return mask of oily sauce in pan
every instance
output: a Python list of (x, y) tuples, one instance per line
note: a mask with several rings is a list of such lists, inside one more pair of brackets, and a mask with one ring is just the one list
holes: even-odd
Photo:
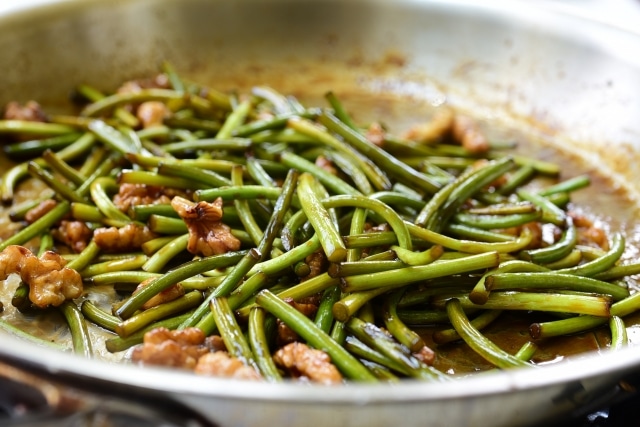
[[(328, 90), (335, 92), (357, 123), (366, 123), (376, 120), (381, 121), (390, 132), (401, 133), (414, 123), (428, 120), (440, 104), (447, 101), (446, 92), (435, 90), (426, 97), (408, 93), (399, 94), (389, 89), (389, 83), (376, 85), (375, 81), (356, 76), (332, 75), (328, 73), (315, 73), (313, 78), (303, 74), (296, 79), (284, 79), (271, 75), (264, 69), (253, 69), (250, 79), (241, 73), (224, 77), (209, 85), (220, 90), (237, 90), (241, 92), (255, 84), (266, 84), (285, 94), (292, 94), (306, 106), (326, 105), (323, 95)], [(623, 261), (637, 259), (640, 237), (638, 207), (621, 186), (599, 173), (598, 166), (566, 152), (554, 137), (539, 133), (531, 126), (516, 126), (495, 116), (487, 117), (470, 111), (465, 113), (475, 117), (489, 141), (516, 143), (514, 151), (519, 154), (562, 165), (560, 180), (587, 174), (591, 180), (590, 187), (571, 193), (571, 202), (575, 209), (591, 219), (608, 233), (619, 231), (625, 235), (627, 246)], [(12, 276), (1, 284), (0, 298), (5, 308), (1, 318), (27, 332), (61, 344), (70, 350), (70, 337), (63, 317), (55, 310), (49, 310), (45, 313), (20, 313), (9, 302), (19, 281)], [(606, 351), (610, 341), (609, 328), (602, 327), (585, 333), (541, 341), (532, 361), (537, 364), (551, 363), (591, 351)], [(434, 367), (444, 372), (460, 375), (494, 367), (460, 341), (439, 346), (432, 342), (431, 334), (442, 326), (418, 329), (427, 345), (437, 351)], [(506, 312), (482, 332), (503, 349), (512, 354), (530, 339), (528, 328), (534, 318), (531, 314)], [(93, 351), (97, 356), (106, 360), (121, 360), (127, 353), (110, 353), (104, 349), (104, 340), (114, 336), (89, 323), (89, 331), (93, 340)], [(123, 297), (108, 286), (87, 286), (83, 297), (105, 307)], [(47, 186), (33, 178), (19, 184), (14, 204), (36, 198)], [(9, 207), (4, 206), (0, 218), (0, 239), (6, 239), (20, 227), (8, 219)], [(638, 344), (639, 315), (630, 315), (625, 318), (630, 345)], [(4, 156), (0, 158), (0, 170), (6, 171), (14, 164)], [(632, 292), (638, 289), (635, 280), (626, 279)], [(540, 185), (554, 183), (551, 179), (547, 183), (540, 181)], [(198, 81), (199, 75), (192, 79)]]

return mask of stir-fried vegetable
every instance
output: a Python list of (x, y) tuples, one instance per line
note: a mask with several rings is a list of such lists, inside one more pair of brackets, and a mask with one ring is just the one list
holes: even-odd
[[(640, 298), (621, 279), (639, 273), (640, 264), (621, 262), (627, 244), (621, 232), (608, 235), (571, 206), (571, 194), (589, 185), (589, 176), (561, 178), (559, 165), (511, 153), (508, 146), (490, 143), (474, 121), (446, 106), (402, 135), (394, 135), (377, 122), (365, 126), (352, 118), (335, 92), (326, 93), (327, 106), (307, 107), (294, 98), (260, 85), (248, 94), (227, 94), (184, 79), (165, 63), (162, 75), (128, 83), (109, 95), (87, 85), (77, 87), (82, 106), (78, 115), (46, 115), (34, 101), (23, 107), (13, 102), (0, 123), (6, 155), (18, 163), (4, 173), (0, 189), (2, 200), (10, 204), (18, 193), (18, 183), (30, 177), (47, 186), (38, 199), (11, 206), (8, 215), (21, 229), (0, 241), (0, 279), (19, 276), (11, 304), (27, 316), (59, 311), (57, 319), (68, 322), (75, 352), (90, 358), (97, 345), (87, 330), (99, 328), (109, 335), (105, 345), (108, 352), (121, 352), (132, 347), (131, 358), (138, 363), (175, 366), (204, 374), (273, 381), (300, 377), (320, 382), (395, 380), (401, 376), (441, 382), (452, 376), (435, 368), (441, 347), (461, 341), (491, 365), (502, 369), (537, 365), (537, 350), (548, 338), (609, 325), (612, 350), (628, 345), (624, 317), (638, 310)], [(516, 350), (503, 348), (481, 332), (509, 312), (529, 314), (531, 335)], [(2, 329), (23, 338), (25, 331), (2, 321)], [(106, 286), (112, 290), (109, 302), (93, 296)], [(34, 337), (29, 340), (42, 344), (47, 337)]]

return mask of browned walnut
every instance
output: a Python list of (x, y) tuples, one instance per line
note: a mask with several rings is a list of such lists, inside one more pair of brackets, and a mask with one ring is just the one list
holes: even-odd
[(296, 302), (293, 298), (285, 298), (284, 301), (303, 314), (307, 317), (315, 316), (320, 303), (320, 298), (316, 296), (306, 298)]
[(122, 84), (117, 90), (118, 93), (133, 93), (138, 92), (144, 89), (151, 89), (155, 88), (166, 89), (170, 88), (170, 83), (167, 75), (163, 74), (158, 74), (150, 78), (140, 79), (127, 81)]
[(295, 342), (283, 347), (276, 352), (273, 357), (276, 364), (288, 370), (295, 377), (305, 377), (312, 381), (327, 384), (334, 384), (342, 382), (343, 378), (339, 371), (332, 363), (328, 354), (320, 350), (313, 349), (303, 343)]
[(120, 185), (118, 194), (114, 196), (114, 203), (121, 211), (126, 212), (133, 206), (141, 205), (160, 204), (169, 204), (174, 196), (179, 195), (183, 196), (186, 194), (179, 190), (164, 187), (142, 184), (124, 183)]
[(157, 101), (148, 101), (140, 104), (137, 109), (136, 114), (141, 123), (143, 128), (157, 127), (162, 125), (165, 118), (169, 116), (170, 112), (168, 108), (164, 103)]
[(261, 375), (253, 368), (244, 364), (240, 359), (229, 356), (227, 352), (217, 351), (202, 356), (199, 360), (195, 368), (195, 373), (203, 375), (249, 380), (262, 380)]
[(173, 198), (171, 204), (174, 209), (185, 222), (189, 230), (189, 238), (187, 248), (190, 253), (197, 255), (207, 256), (223, 254), (229, 251), (235, 251), (240, 248), (241, 242), (231, 232), (231, 228), (221, 221), (223, 214), (223, 206), (222, 199), (218, 198), (212, 203), (202, 201), (197, 203), (188, 200), (178, 196)]
[(277, 345), (280, 346), (286, 345), (297, 341), (300, 339), (299, 335), (294, 331), (287, 325), (279, 319), (276, 319), (277, 331)]
[(578, 240), (581, 245), (585, 245), (598, 247), (604, 250), (609, 250), (610, 247), (606, 231), (602, 228), (597, 226), (592, 219), (585, 215), (574, 211), (569, 211), (568, 214), (572, 219), (573, 223), (576, 227), (578, 232)]
[(31, 100), (24, 105), (14, 101), (8, 103), (5, 108), (4, 115), (4, 120), (18, 120), (42, 122), (48, 121), (46, 115), (39, 104), (35, 101)]
[(85, 222), (79, 221), (74, 221), (62, 220), (58, 228), (53, 230), (52, 233), (55, 239), (70, 247), (74, 252), (79, 253), (84, 250), (93, 236), (93, 232)]
[(490, 145), (484, 134), (479, 127), (475, 120), (467, 116), (460, 114), (456, 114), (453, 109), (447, 106), (444, 106), (437, 109), (434, 115), (430, 121), (412, 126), (403, 136), (408, 139), (425, 144), (435, 143), (446, 138), (461, 145), (469, 152), (478, 154), (485, 153), (490, 149)]
[(437, 109), (431, 120), (425, 123), (420, 123), (413, 126), (403, 135), (406, 138), (421, 143), (435, 143), (450, 134), (454, 121), (454, 111), (450, 107), (444, 106)]
[[(320, 295), (315, 295), (296, 302), (293, 298), (285, 298), (284, 301), (303, 314), (307, 317), (310, 317), (315, 315), (320, 304)], [(299, 340), (299, 335), (287, 325), (279, 319), (277, 319), (277, 339), (278, 345), (282, 346)]]
[(461, 115), (457, 115), (454, 120), (452, 131), (452, 137), (468, 151), (472, 153), (485, 153), (490, 150), (490, 145), (483, 132), (479, 128), (476, 122), (469, 117)]
[(144, 335), (143, 344), (134, 348), (131, 357), (134, 362), (138, 362), (143, 364), (176, 367), (188, 369), (194, 369), (199, 358), (210, 352), (210, 348), (205, 344), (205, 334), (198, 328), (188, 328), (173, 331), (162, 327), (151, 330)]
[(327, 270), (328, 262), (326, 256), (323, 251), (318, 251), (309, 255), (305, 258), (305, 262), (309, 267), (310, 270), (308, 275), (304, 276), (300, 281), (305, 281), (313, 278), (321, 274)]
[(128, 224), (121, 228), (113, 227), (103, 228), (99, 228), (94, 231), (94, 240), (101, 249), (111, 252), (125, 252), (140, 248), (142, 244), (158, 236), (147, 228), (149, 227), (132, 224)]
[(45, 308), (49, 306), (59, 306), (66, 300), (80, 297), (83, 291), (83, 285), (81, 276), (77, 271), (64, 267), (66, 261), (57, 253), (50, 251), (46, 252), (39, 258), (26, 248), (12, 244), (0, 252), (0, 280), (5, 280), (10, 274), (18, 273), (24, 283), (30, 287), (29, 298), (33, 304), (41, 308)]

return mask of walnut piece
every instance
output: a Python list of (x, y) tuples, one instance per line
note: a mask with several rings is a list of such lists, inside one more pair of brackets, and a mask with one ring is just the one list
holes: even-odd
[(292, 329), (287, 325), (279, 319), (276, 319), (277, 333), (277, 346), (283, 346), (295, 342), (299, 341), (300, 339), (299, 335)]
[(609, 242), (606, 231), (602, 228), (597, 226), (592, 219), (587, 216), (575, 211), (569, 211), (568, 214), (572, 219), (575, 226), (578, 232), (578, 240), (581, 245), (586, 245), (594, 247), (598, 247), (603, 250), (608, 251), (610, 248)]
[(140, 248), (142, 244), (158, 236), (149, 230), (147, 226), (141, 226), (134, 224), (128, 224), (121, 228), (113, 227), (103, 228), (99, 228), (94, 231), (94, 240), (101, 249), (112, 252), (125, 252)]
[(201, 357), (211, 352), (226, 351), (223, 340), (220, 336), (214, 335), (207, 337), (201, 329), (193, 327), (173, 331), (163, 327), (159, 327), (145, 333), (142, 344), (134, 347), (131, 356), (132, 361), (145, 365), (156, 365), (189, 369), (194, 369)]
[(133, 93), (138, 92), (144, 89), (148, 89), (157, 88), (166, 89), (170, 88), (170, 82), (166, 74), (158, 74), (150, 78), (147, 78), (127, 81), (122, 84), (117, 90), (118, 93)]
[(301, 301), (296, 301), (292, 298), (285, 298), (284, 301), (303, 314), (307, 317), (315, 316), (320, 303), (320, 299), (315, 297), (310, 297)]
[(165, 104), (158, 101), (148, 101), (140, 104), (137, 109), (136, 114), (141, 123), (143, 128), (149, 128), (163, 125), (164, 119), (169, 116), (169, 110)]
[(187, 247), (188, 251), (195, 255), (209, 256), (222, 254), (231, 251), (235, 251), (240, 248), (241, 242), (236, 237), (232, 235), (230, 227), (220, 221), (223, 215), (222, 204), (222, 199), (218, 198), (212, 203), (202, 201), (197, 203), (188, 200), (179, 196), (175, 196), (172, 201), (171, 204), (174, 209), (185, 222), (189, 231), (189, 239)]
[(325, 253), (322, 251), (317, 251), (312, 253), (305, 258), (305, 262), (309, 267), (310, 271), (309, 274), (300, 279), (301, 281), (305, 281), (313, 278), (325, 272), (328, 266), (328, 262)]
[(244, 364), (241, 360), (229, 356), (224, 345), (222, 338), (216, 335), (205, 338), (205, 334), (201, 329), (193, 327), (172, 331), (166, 328), (160, 327), (147, 332), (144, 336), (143, 343), (135, 347), (131, 355), (132, 361), (145, 365), (165, 366), (193, 370), (198, 374), (243, 379), (260, 380), (261, 376), (256, 370)]
[(152, 330), (144, 334), (143, 344), (134, 348), (131, 357), (134, 362), (138, 362), (142, 364), (155, 365), (192, 369), (196, 366), (198, 359), (202, 356), (210, 352), (209, 347), (205, 345), (205, 336), (202, 330), (198, 328), (186, 328), (182, 330), (176, 330), (172, 331), (166, 328), (160, 327)]
[(81, 296), (83, 291), (82, 279), (79, 273), (75, 270), (64, 267), (66, 261), (57, 253), (50, 251), (46, 252), (39, 258), (26, 248), (12, 244), (0, 252), (0, 280), (5, 280), (11, 273), (18, 273), (24, 283), (30, 287), (29, 298), (34, 305), (41, 308), (45, 308), (49, 306), (59, 306), (66, 300), (77, 298)]
[(343, 378), (339, 371), (331, 362), (329, 355), (323, 351), (311, 348), (304, 343), (294, 342), (281, 348), (274, 354), (273, 358), (276, 364), (290, 371), (294, 377), (305, 377), (312, 381), (327, 384), (336, 384), (342, 382)]
[(58, 228), (52, 231), (52, 235), (59, 241), (70, 247), (74, 252), (79, 253), (85, 249), (93, 235), (93, 231), (89, 228), (85, 222), (79, 221), (74, 221), (62, 220)]
[(487, 152), (490, 148), (490, 144), (477, 124), (476, 121), (469, 117), (461, 114), (456, 114), (452, 108), (447, 106), (438, 108), (430, 121), (412, 126), (403, 136), (408, 139), (425, 144), (431, 144), (446, 138), (450, 138), (455, 142), (461, 145), (469, 152), (478, 154)]
[[(55, 239), (71, 248), (74, 252), (79, 253), (86, 248), (94, 233), (85, 222), (79, 221), (73, 221), (66, 219), (62, 219), (57, 229), (52, 229), (52, 234)], [(36, 221), (56, 207), (58, 202), (53, 199), (48, 199), (41, 202), (36, 206), (28, 211), (25, 216), (25, 221), (30, 224)]]
[[(320, 298), (317, 296), (313, 296), (300, 301), (296, 301), (292, 298), (285, 298), (284, 301), (303, 314), (307, 317), (310, 317), (315, 315), (320, 304)], [(276, 322), (277, 326), (277, 340), (279, 347), (299, 340), (299, 335), (278, 318)]]
[(469, 117), (461, 115), (457, 115), (454, 120), (452, 131), (453, 138), (463, 146), (469, 152), (478, 154), (487, 152), (491, 148), (488, 141), (474, 120)]
[(449, 107), (445, 106), (437, 109), (430, 121), (412, 126), (403, 136), (408, 139), (424, 144), (435, 143), (450, 133), (454, 122), (454, 111)]
[(45, 114), (40, 105), (36, 101), (30, 100), (24, 106), (15, 101), (10, 102), (6, 105), (4, 113), (4, 120), (21, 120), (28, 121), (45, 122), (47, 119)]
[(229, 356), (227, 352), (217, 351), (203, 355), (199, 360), (195, 368), (196, 374), (230, 378), (248, 380), (262, 380), (261, 376), (256, 370), (249, 366), (245, 365), (242, 361), (237, 358)]
[(118, 194), (114, 196), (114, 203), (121, 211), (126, 212), (133, 206), (141, 205), (160, 204), (169, 204), (174, 196), (179, 195), (184, 195), (184, 193), (177, 190), (164, 187), (141, 184), (124, 183), (120, 185)]

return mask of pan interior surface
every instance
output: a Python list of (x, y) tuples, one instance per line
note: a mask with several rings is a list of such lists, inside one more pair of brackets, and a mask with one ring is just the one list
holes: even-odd
[[(516, 1), (494, 1), (481, 4), (464, 1), (275, 1), (70, 0), (25, 2), (0, 10), (0, 64), (5, 71), (0, 86), (0, 101), (36, 99), (53, 111), (68, 111), (68, 96), (80, 81), (109, 91), (125, 80), (154, 74), (165, 59), (188, 78), (225, 90), (244, 90), (265, 82), (282, 92), (316, 103), (328, 90), (344, 94), (344, 101), (359, 113), (362, 122), (388, 116), (391, 125), (401, 129), (447, 102), (480, 118), (536, 140), (542, 147), (558, 147), (584, 162), (586, 171), (597, 171), (614, 190), (602, 200), (626, 193), (624, 214), (612, 219), (613, 226), (624, 228), (636, 247), (640, 247), (635, 221), (640, 140), (640, 57), (640, 37), (604, 25)], [(7, 337), (11, 345), (0, 349), (3, 358), (52, 381), (85, 388), (128, 390), (133, 397), (155, 392), (182, 402), (223, 425), (268, 425), (301, 425), (311, 414), (319, 425), (335, 425), (335, 419), (353, 425), (388, 425), (400, 414), (406, 414), (406, 425), (424, 425), (427, 414), (439, 411), (444, 415), (426, 425), (480, 425), (493, 410), (496, 426), (528, 425), (558, 416), (589, 403), (593, 396), (639, 366), (640, 352), (634, 347), (612, 354), (602, 351), (537, 369), (489, 373), (441, 384), (407, 382), (391, 385), (354, 385), (332, 389), (292, 384), (247, 384), (155, 369), (142, 369), (100, 361), (35, 349), (31, 346)], [(631, 327), (632, 341), (638, 329)], [(244, 410), (250, 404), (256, 411)]]

